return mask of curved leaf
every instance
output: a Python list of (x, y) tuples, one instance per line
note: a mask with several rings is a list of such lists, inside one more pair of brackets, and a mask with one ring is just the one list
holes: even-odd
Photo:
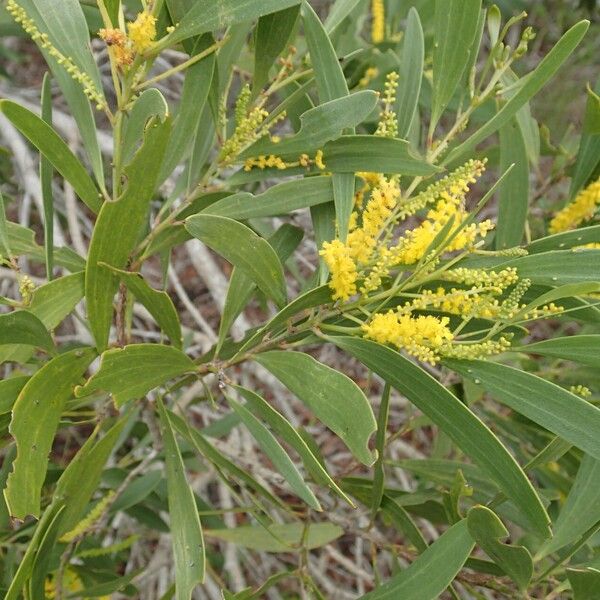
[(423, 370), (392, 349), (364, 339), (340, 337), (329, 337), (331, 341), (357, 358), (405, 396), (426, 415), (493, 480), (506, 495), (510, 497), (538, 534), (546, 538), (549, 534), (549, 519), (540, 499), (526, 476), (512, 456), (482, 421), (451, 393)]
[(375, 590), (363, 596), (363, 600), (394, 600), (402, 598), (413, 600), (436, 600), (453, 580), (468, 558), (474, 546), (474, 542), (469, 534), (466, 520), (462, 520), (451, 527), (420, 555), (410, 566), (393, 577), (387, 582)]
[(444, 362), (455, 371), (479, 384), (496, 399), (589, 454), (600, 460), (600, 409), (558, 386), (529, 373), (507, 366), (484, 361), (467, 361), (449, 360)]
[(55, 351), (53, 339), (46, 329), (44, 323), (29, 311), (23, 310), (18, 310), (10, 313), (0, 315), (0, 345), (7, 345), (16, 344), (27, 345), (41, 348), (51, 353)]
[(280, 307), (286, 303), (286, 289), (283, 268), (274, 250), (267, 241), (259, 236), (246, 226), (229, 218), (211, 215), (200, 214), (186, 219), (185, 226), (189, 233), (200, 240), (242, 271), (257, 284), (263, 293), (274, 300)]
[(319, 419), (341, 438), (359, 461), (370, 466), (376, 458), (368, 446), (369, 439), (376, 429), (376, 422), (370, 404), (359, 387), (345, 375), (327, 366), (320, 363), (310, 356), (299, 352), (272, 351), (258, 354), (254, 360), (266, 368), (307, 405)]
[(5, 496), (11, 515), (22, 520), (28, 515), (39, 516), (41, 492), (47, 469), (48, 457), (65, 403), (72, 396), (74, 386), (79, 382), (95, 355), (94, 350), (87, 348), (74, 350), (58, 356), (47, 363), (31, 377), (20, 393), (14, 406), (9, 430), (17, 443), (17, 456), (13, 463), (13, 469), (8, 478)]
[(107, 350), (102, 354), (100, 368), (86, 383), (75, 390), (77, 397), (82, 397), (99, 390), (111, 393), (117, 406), (121, 406), (129, 400), (142, 397), (151, 390), (165, 383), (176, 376), (196, 371), (196, 366), (192, 360), (175, 347), (157, 344), (134, 344), (123, 347)]
[(34, 113), (16, 103), (9, 100), (0, 100), (0, 110), (12, 123), (48, 160), (54, 167), (73, 187), (76, 193), (87, 206), (94, 212), (98, 212), (101, 205), (101, 197), (95, 185), (85, 169), (66, 144), (53, 128)]
[(575, 335), (567, 337), (559, 337), (546, 340), (511, 349), (517, 351), (532, 354), (537, 354), (570, 360), (590, 366), (600, 368), (600, 335)]

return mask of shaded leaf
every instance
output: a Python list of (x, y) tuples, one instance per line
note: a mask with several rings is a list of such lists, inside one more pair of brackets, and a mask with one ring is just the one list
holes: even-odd
[(16, 344), (27, 345), (41, 348), (51, 353), (55, 350), (52, 338), (41, 321), (29, 311), (23, 310), (18, 310), (9, 313), (0, 315), (0, 345), (5, 345)]

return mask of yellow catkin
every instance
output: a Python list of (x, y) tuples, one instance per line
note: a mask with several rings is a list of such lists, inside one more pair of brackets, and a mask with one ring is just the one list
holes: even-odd
[(598, 205), (600, 205), (600, 177), (588, 186), (578, 194), (574, 201), (567, 205), (554, 216), (550, 222), (549, 227), (550, 234), (560, 233), (574, 229), (583, 222), (593, 217), (597, 210)]
[(128, 24), (128, 30), (129, 36), (134, 48), (138, 53), (142, 53), (150, 47), (154, 41), (157, 33), (156, 28), (156, 17), (148, 12), (145, 11), (138, 14), (136, 20)]
[(372, 0), (372, 42), (375, 44), (381, 44), (385, 39), (385, 4), (384, 0)]
[(330, 288), (333, 292), (332, 299), (346, 301), (357, 292), (356, 283), (358, 276), (356, 265), (351, 256), (351, 252), (349, 247), (341, 241), (336, 239), (331, 242), (325, 242), (320, 253), (330, 271), (331, 275), (329, 284)]
[(88, 514), (88, 515), (77, 524), (74, 529), (64, 534), (59, 540), (66, 543), (70, 542), (89, 531), (101, 517), (105, 510), (112, 500), (114, 496), (114, 492), (109, 492), (105, 497), (100, 500)]
[(383, 344), (391, 344), (405, 351), (423, 362), (434, 364), (439, 361), (439, 352), (445, 344), (453, 339), (453, 335), (448, 326), (449, 321), (448, 317), (420, 316), (400, 315), (392, 311), (374, 315), (369, 323), (365, 323), (362, 327), (365, 337)]

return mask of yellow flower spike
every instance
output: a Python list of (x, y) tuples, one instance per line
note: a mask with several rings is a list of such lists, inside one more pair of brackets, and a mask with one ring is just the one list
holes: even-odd
[(332, 299), (346, 301), (357, 292), (356, 283), (358, 276), (355, 262), (351, 257), (351, 252), (348, 246), (336, 239), (331, 242), (325, 242), (320, 253), (330, 271), (331, 275), (329, 286), (333, 293)]
[(384, 0), (372, 0), (372, 42), (375, 44), (379, 44), (383, 42), (385, 38), (385, 4)]
[(583, 222), (593, 217), (600, 202), (600, 177), (578, 194), (574, 201), (567, 205), (554, 216), (549, 225), (549, 232), (552, 234), (564, 232), (574, 229)]
[(321, 170), (325, 170), (326, 166), (323, 159), (324, 155), (324, 154), (322, 150), (318, 150), (315, 157), (315, 161), (314, 161), (317, 168)]
[(142, 53), (151, 46), (155, 39), (157, 34), (156, 27), (156, 17), (148, 12), (145, 11), (138, 14), (136, 19), (134, 22), (128, 23), (128, 30), (129, 36), (134, 48), (138, 53)]

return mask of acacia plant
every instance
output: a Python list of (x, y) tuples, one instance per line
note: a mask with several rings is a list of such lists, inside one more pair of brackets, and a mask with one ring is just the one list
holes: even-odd
[[(2, 276), (16, 285), (5, 286), (0, 317), (0, 434), (1, 440), (0, 585), (7, 600), (104, 597), (169, 598), (439, 598), (596, 598), (600, 583), (597, 530), (600, 523), (600, 411), (589, 388), (598, 383), (600, 226), (592, 223), (600, 198), (600, 100), (590, 87), (581, 136), (562, 146), (533, 117), (529, 102), (554, 77), (582, 41), (589, 23), (577, 22), (536, 60), (527, 55), (535, 34), (523, 14), (508, 16), (478, 0), (415, 2), (336, 0), (322, 19), (307, 0), (6, 0), (5, 10), (47, 62), (39, 109), (11, 95), (0, 100), (5, 137), (23, 136), (39, 156), (40, 205), (27, 224), (17, 222), (27, 188), (7, 177), (0, 209)], [(191, 297), (183, 248), (192, 249), (213, 294)], [(76, 124), (79, 139), (65, 138), (65, 124)], [(225, 272), (230, 280), (221, 297), (214, 290)]]

